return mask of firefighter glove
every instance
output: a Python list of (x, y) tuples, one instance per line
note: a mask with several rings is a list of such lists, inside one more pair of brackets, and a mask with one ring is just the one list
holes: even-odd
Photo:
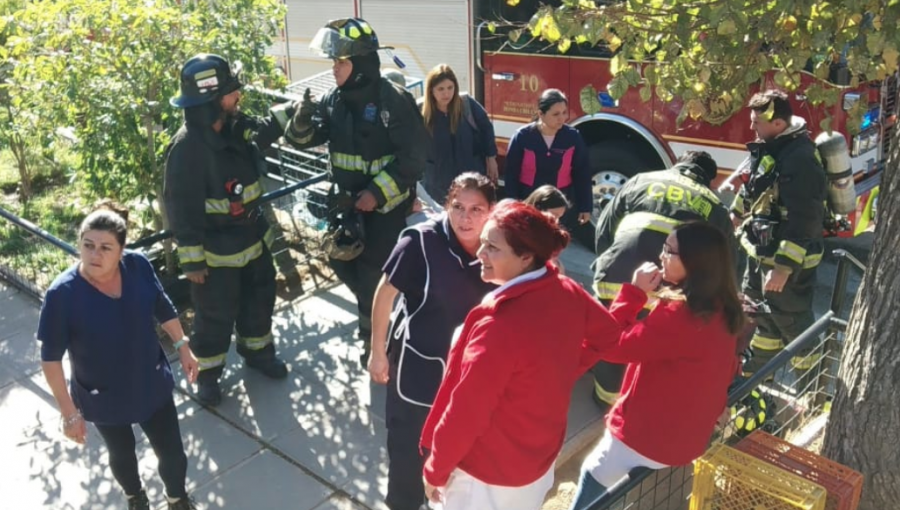
[(299, 133), (311, 129), (313, 116), (317, 108), (317, 104), (312, 98), (310, 89), (307, 88), (302, 99), (294, 104), (294, 113), (292, 122), (292, 126), (295, 132)]

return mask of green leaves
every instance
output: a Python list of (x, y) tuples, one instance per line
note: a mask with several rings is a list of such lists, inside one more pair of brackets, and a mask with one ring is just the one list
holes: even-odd
[(590, 83), (580, 90), (580, 105), (582, 110), (587, 114), (592, 115), (600, 112), (602, 108), (601, 103), (599, 102), (597, 90)]
[[(806, 94), (811, 106), (833, 104), (840, 90), (822, 82), (830, 76), (833, 64), (846, 65), (851, 86), (885, 78), (897, 71), (900, 49), (900, 0), (885, 2), (862, 0), (799, 2), (792, 0), (693, 0), (689, 2), (670, 0), (626, 0), (587, 6), (575, 0), (564, 0), (562, 8), (541, 7), (528, 25), (534, 36), (558, 44), (561, 52), (568, 51), (572, 41), (581, 44), (605, 44), (611, 52), (609, 94), (618, 99), (635, 86), (645, 102), (654, 96), (661, 101), (683, 100), (682, 119), (692, 118), (718, 124), (740, 111), (752, 87), (773, 85)], [(628, 59), (646, 62), (643, 79)], [(803, 79), (803, 71), (811, 71), (819, 80)], [(814, 91), (816, 84), (823, 84), (820, 92)]]

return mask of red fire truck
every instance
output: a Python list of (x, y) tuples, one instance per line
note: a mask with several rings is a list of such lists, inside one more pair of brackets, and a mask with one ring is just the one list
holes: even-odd
[[(523, 0), (515, 7), (509, 7), (505, 0), (475, 1), (474, 58), (475, 92), (493, 119), (501, 155), (505, 153), (508, 140), (517, 129), (532, 120), (539, 94), (546, 88), (559, 88), (571, 98), (569, 123), (581, 132), (590, 149), (596, 204), (612, 193), (629, 177), (639, 172), (667, 167), (685, 150), (706, 150), (717, 160), (722, 176), (731, 173), (748, 155), (744, 144), (754, 138), (748, 115), (738, 114), (719, 126), (688, 119), (679, 126), (675, 122), (683, 105), (677, 100), (666, 103), (656, 98), (644, 103), (635, 88), (615, 102), (604, 89), (610, 80), (610, 53), (602, 48), (573, 45), (565, 55), (541, 40), (520, 46), (510, 45), (499, 29), (494, 35), (487, 28), (488, 22), (499, 20), (526, 22), (538, 8), (538, 2)], [(837, 68), (832, 77), (835, 86), (841, 88), (842, 99), (831, 111), (834, 129), (846, 136), (849, 147), (858, 200), (857, 210), (844, 219), (838, 218), (831, 233), (848, 236), (862, 232), (871, 224), (881, 174), (898, 113), (898, 79), (896, 75), (883, 82), (862, 84), (855, 88), (839, 85), (845, 77)], [(814, 137), (826, 112), (823, 108), (810, 106), (801, 93), (790, 95), (795, 114), (805, 117)], [(582, 110), (577, 98), (585, 85), (593, 85), (598, 91), (598, 98), (603, 107), (600, 113), (588, 114)], [(847, 135), (848, 109), (863, 101), (866, 113), (860, 132), (854, 136)], [(816, 78), (807, 72), (802, 78), (804, 86)]]

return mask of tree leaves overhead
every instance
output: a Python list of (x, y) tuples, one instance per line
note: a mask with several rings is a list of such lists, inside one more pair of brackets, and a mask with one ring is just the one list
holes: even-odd
[(49, 132), (64, 125), (73, 128), (81, 158), (77, 176), (93, 194), (123, 200), (153, 197), (161, 186), (164, 154), (170, 138), (182, 120), (181, 113), (169, 105), (169, 99), (177, 94), (181, 65), (196, 53), (217, 53), (244, 64), (244, 80), (276, 80), (266, 85), (283, 85), (274, 71), (275, 62), (266, 53), (283, 19), (284, 8), (280, 0), (218, 0), (212, 3), (169, 0), (153, 2), (125, 2), (113, 0), (56, 0), (52, 2), (23, 2), (12, 14), (16, 31), (4, 41), (3, 50), (8, 57), (10, 89)]
[[(811, 104), (834, 105), (841, 90), (826, 81), (834, 67), (845, 66), (850, 75), (850, 85), (883, 79), (897, 71), (900, 54), (900, 1), (854, 0), (831, 1), (811, 0), (635, 0), (596, 3), (582, 0), (565, 0), (560, 7), (541, 6), (526, 27), (535, 38), (566, 46), (559, 51), (567, 52), (571, 44), (603, 44), (616, 54), (610, 64), (613, 77), (607, 88), (613, 97), (620, 97), (631, 87), (647, 87), (628, 73), (627, 59), (655, 61), (652, 74), (645, 73), (646, 84), (654, 85), (659, 99), (679, 97), (684, 101), (683, 118), (699, 118), (715, 124), (723, 122), (741, 109), (754, 85), (773, 86), (804, 93)], [(652, 92), (640, 90), (641, 99), (648, 100)], [(804, 72), (812, 73), (813, 80), (801, 79)]]

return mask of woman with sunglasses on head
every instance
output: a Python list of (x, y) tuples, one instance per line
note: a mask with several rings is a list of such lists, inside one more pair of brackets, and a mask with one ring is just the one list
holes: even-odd
[[(620, 396), (607, 416), (606, 432), (596, 448), (585, 458), (577, 494), (570, 510), (584, 510), (632, 469), (639, 467), (658, 469), (690, 463), (704, 452), (717, 421), (726, 405), (728, 388), (739, 369), (737, 336), (742, 332), (746, 321), (733, 276), (732, 250), (724, 232), (706, 221), (681, 224), (667, 237), (660, 256), (661, 269), (652, 263), (646, 263), (635, 271), (631, 284), (624, 284), (610, 307), (611, 313), (626, 328), (615, 347), (600, 354), (605, 361), (627, 364)], [(645, 320), (636, 320), (651, 294), (659, 300)], [(688, 398), (673, 398), (672, 388), (691, 388)], [(665, 433), (661, 433), (660, 424), (664, 424)]]
[(387, 505), (392, 510), (417, 510), (425, 502), (422, 472), (424, 460), (418, 447), (423, 425), (443, 376), (453, 330), (462, 323), (469, 311), (495, 286), (482, 280), (476, 257), (481, 230), (496, 199), (494, 184), (485, 176), (470, 172), (457, 176), (449, 187), (444, 214), (405, 230), (384, 267), (384, 274), (376, 291), (373, 308), (372, 350), (367, 367), (374, 382), (387, 385), (386, 414), (389, 463)]
[[(173, 395), (174, 378), (165, 353), (160, 345), (155, 327), (157, 322), (173, 341), (188, 382), (195, 382), (199, 366), (188, 344), (174, 307), (162, 287), (151, 264), (143, 254), (125, 250), (126, 221), (121, 212), (100, 209), (89, 214), (81, 224), (79, 235), (80, 261), (59, 275), (47, 291), (41, 311), (37, 337), (41, 344), (42, 370), (61, 411), (64, 436), (83, 445), (87, 436), (86, 422), (93, 422), (107, 446), (111, 472), (127, 496), (128, 510), (149, 510), (151, 506), (139, 476), (132, 424), (140, 424), (158, 459), (158, 469), (165, 486), (169, 510), (190, 510), (196, 508), (184, 489), (188, 463), (183, 446)], [(62, 360), (67, 352), (70, 360), (70, 380), (67, 388)]]

